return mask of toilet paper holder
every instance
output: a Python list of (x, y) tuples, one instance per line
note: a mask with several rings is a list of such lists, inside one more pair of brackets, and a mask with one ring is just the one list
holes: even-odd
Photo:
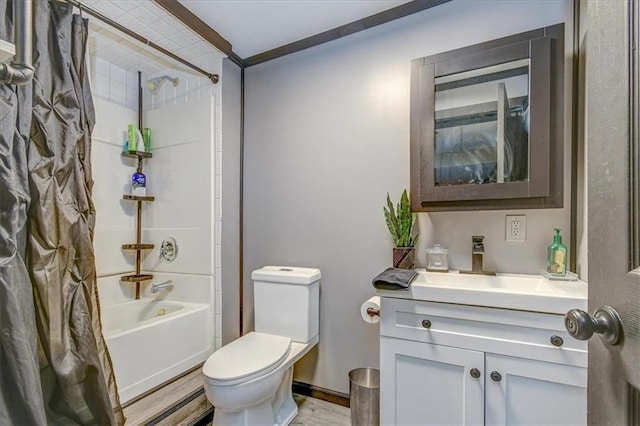
[(380, 314), (380, 311), (381, 310), (370, 307), (368, 309), (367, 307), (366, 313), (371, 317), (378, 316), (379, 318)]
[(372, 296), (363, 303), (360, 307), (359, 312), (362, 319), (364, 321), (367, 323), (374, 324), (380, 322), (381, 318), (381, 301), (379, 296)]

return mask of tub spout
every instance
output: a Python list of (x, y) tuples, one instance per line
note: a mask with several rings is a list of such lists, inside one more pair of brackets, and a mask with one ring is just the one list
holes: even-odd
[(151, 293), (156, 293), (163, 290), (169, 290), (173, 289), (175, 285), (173, 280), (169, 280), (162, 283), (157, 284), (153, 284), (151, 288)]

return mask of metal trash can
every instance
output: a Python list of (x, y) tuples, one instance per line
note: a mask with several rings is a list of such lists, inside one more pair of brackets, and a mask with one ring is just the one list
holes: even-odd
[(380, 416), (379, 412), (380, 408), (380, 385), (379, 370), (372, 368), (358, 368), (349, 372), (350, 384), (350, 401), (351, 423), (354, 426), (378, 426), (380, 423)]

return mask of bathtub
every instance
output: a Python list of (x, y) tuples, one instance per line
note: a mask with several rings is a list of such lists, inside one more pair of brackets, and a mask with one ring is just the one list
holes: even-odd
[(214, 348), (213, 312), (210, 304), (191, 303), (148, 298), (149, 299), (132, 300), (103, 307), (101, 313), (103, 332), (112, 360), (121, 401), (124, 404), (195, 366), (205, 361)]

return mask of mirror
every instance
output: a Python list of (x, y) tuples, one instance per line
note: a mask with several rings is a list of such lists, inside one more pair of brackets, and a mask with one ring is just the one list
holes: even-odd
[(527, 181), (529, 176), (528, 146), (529, 141), (529, 58), (507, 63), (435, 78), (435, 186), (478, 184)]
[(564, 25), (560, 24), (417, 59), (412, 62), (411, 87), (411, 141), (410, 150), (412, 211), (435, 211), (563, 207), (564, 127)]

